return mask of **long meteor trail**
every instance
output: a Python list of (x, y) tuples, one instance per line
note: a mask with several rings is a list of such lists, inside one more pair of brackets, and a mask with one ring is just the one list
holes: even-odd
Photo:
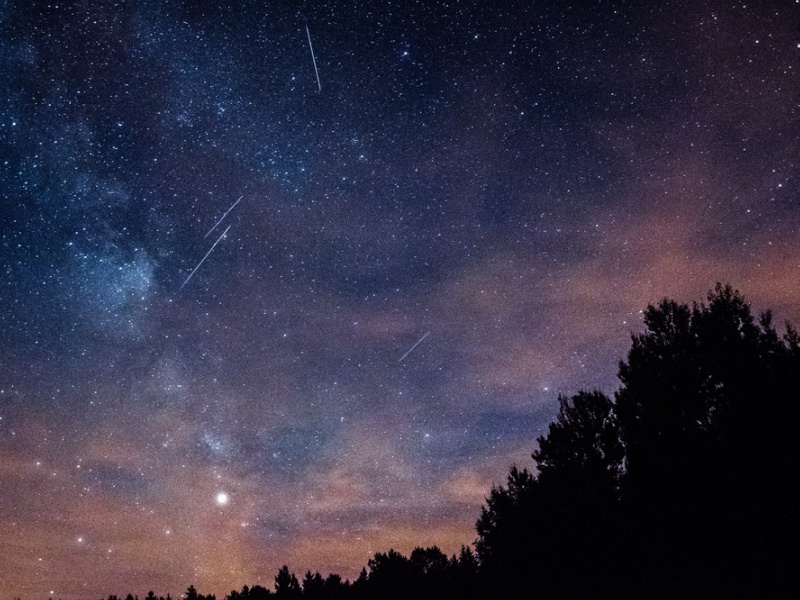
[(233, 204), (212, 227), (209, 231), (205, 234), (204, 239), (208, 237), (208, 236), (225, 218), (233, 209), (243, 198), (241, 195), (237, 201), (233, 203)]
[(307, 36), (311, 53), (317, 81), (318, 85), (318, 92), (321, 92), (321, 85), (318, 71), (314, 53), (313, 48), (311, 41), (310, 32), (308, 26), (306, 25)]
[(428, 331), (398, 360), (398, 363), (403, 361), (403, 359), (407, 357), (430, 333), (430, 331)]
[(195, 273), (214, 249), (217, 245), (227, 233), (231, 226), (229, 225), (226, 229), (222, 234), (212, 246), (207, 253), (190, 274), (181, 286), (180, 289), (182, 289), (189, 281)]

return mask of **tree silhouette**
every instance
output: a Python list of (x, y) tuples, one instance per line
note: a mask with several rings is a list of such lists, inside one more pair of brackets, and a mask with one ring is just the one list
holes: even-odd
[(251, 588), (246, 585), (245, 584), (240, 592), (235, 590), (231, 591), (226, 598), (226, 600), (264, 600), (272, 595), (271, 591), (259, 585), (255, 585)]
[(318, 572), (312, 575), (309, 569), (304, 577), (302, 581), (302, 595), (304, 599), (317, 600), (322, 600), (325, 596), (326, 592), (325, 587), (325, 582), (322, 577)]
[(459, 555), (451, 559), (451, 563), (449, 571), (448, 582), (450, 593), (449, 597), (466, 600), (485, 598), (485, 595), (479, 573), (479, 566), (478, 559), (472, 549), (466, 546), (462, 546)]
[(538, 449), (533, 452), (532, 456), (536, 462), (539, 473), (538, 479), (543, 483), (549, 483), (552, 479), (554, 485), (584, 486), (594, 494), (602, 494), (604, 498), (617, 498), (624, 452), (611, 400), (601, 392), (581, 392), (571, 398), (560, 397), (558, 414), (555, 422), (550, 424), (548, 434), (537, 439)]
[(530, 586), (530, 569), (532, 565), (536, 532), (535, 524), (536, 480), (528, 470), (512, 466), (505, 486), (493, 486), (476, 526), (479, 537), (475, 544), (485, 582), (487, 595), (492, 598), (513, 598), (522, 597)]
[(601, 392), (581, 392), (568, 399), (561, 396), (556, 421), (549, 426), (548, 435), (537, 438), (538, 448), (532, 455), (539, 469), (536, 501), (538, 546), (540, 550), (534, 561), (537, 585), (544, 597), (613, 597), (617, 591), (619, 550), (618, 546), (620, 483), (624, 453), (611, 400)]
[(449, 597), (452, 585), (450, 578), (452, 564), (448, 558), (437, 546), (426, 548), (417, 547), (412, 552), (409, 559), (412, 571), (413, 585), (416, 589), (416, 597), (421, 598), (434, 598)]
[(626, 450), (625, 505), (629, 517), (629, 553), (638, 558), (636, 590), (643, 595), (668, 594), (675, 596), (762, 596), (768, 588), (777, 590), (785, 586), (785, 574), (775, 570), (798, 545), (785, 532), (796, 511), (798, 497), (787, 483), (798, 474), (799, 449), (795, 429), (798, 423), (798, 376), (800, 369), (795, 332), (790, 326), (783, 340), (777, 335), (766, 312), (757, 324), (744, 298), (729, 286), (717, 285), (706, 303), (690, 307), (666, 300), (645, 312), (646, 332), (634, 336), (627, 361), (620, 364), (621, 385), (615, 405)]
[(533, 454), (539, 470), (537, 477), (513, 467), (506, 488), (493, 488), (478, 524), (479, 539), (476, 544), (484, 576), (488, 578), (489, 594), (498, 598), (523, 597), (532, 586), (543, 597), (583, 597), (590, 592), (594, 598), (610, 594), (613, 587), (610, 582), (616, 570), (616, 551), (613, 542), (618, 526), (619, 485), (624, 453), (610, 399), (599, 392), (582, 392), (569, 399), (562, 397), (556, 421), (550, 425), (548, 434), (538, 438), (538, 448)]
[(368, 561), (369, 572), (367, 581), (370, 598), (393, 599), (399, 600), (411, 596), (414, 592), (413, 569), (409, 559), (391, 548), (387, 553), (376, 553), (373, 558)]
[(272, 595), (270, 590), (258, 585), (254, 585), (253, 587), (249, 589), (249, 593), (248, 596), (249, 600), (264, 600), (268, 598)]
[(275, 578), (275, 596), (287, 600), (295, 600), (301, 597), (302, 593), (299, 582), (294, 574), (289, 572), (288, 566), (284, 565), (279, 571)]
[(328, 575), (324, 582), (324, 597), (328, 600), (342, 600), (349, 597), (351, 588), (348, 582), (342, 580), (341, 576), (332, 573)]
[(790, 325), (782, 339), (774, 330), (769, 312), (756, 321), (743, 297), (729, 286), (719, 285), (708, 295), (708, 304), (684, 305), (668, 299), (645, 310), (645, 332), (633, 336), (627, 360), (620, 363), (619, 376), (622, 384), (613, 401), (598, 392), (582, 392), (569, 399), (560, 398), (560, 412), (533, 454), (539, 470), (536, 476), (512, 466), (506, 487), (493, 487), (478, 523), (476, 548), (488, 597), (587, 598), (619, 597), (650, 598), (783, 597), (798, 584), (789, 557), (800, 555), (795, 530), (800, 499), (792, 482), (800, 472), (797, 427), (800, 422), (800, 337)]

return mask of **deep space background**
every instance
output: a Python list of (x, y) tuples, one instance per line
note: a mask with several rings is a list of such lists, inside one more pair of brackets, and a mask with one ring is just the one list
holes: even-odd
[(800, 2), (787, 1), (513, 1), (257, 2), (4, 0), (0, 10), (0, 597), (83, 599), (130, 593), (181, 594), (189, 584), (218, 596), (253, 583), (270, 586), (280, 565), (355, 578), (374, 552), (437, 545), (449, 554), (476, 539), (474, 524), (492, 485), (503, 483), (512, 463), (533, 468), (530, 452), (556, 412), (558, 395), (586, 389), (616, 390), (616, 370), (648, 304), (669, 296), (685, 302), (702, 299), (717, 281), (732, 283), (760, 310), (800, 324)]

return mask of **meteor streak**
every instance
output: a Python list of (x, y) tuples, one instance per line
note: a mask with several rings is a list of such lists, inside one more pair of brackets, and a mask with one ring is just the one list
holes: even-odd
[(212, 246), (207, 253), (201, 260), (183, 283), (180, 288), (181, 290), (187, 284), (194, 274), (214, 249), (217, 245), (227, 233), (231, 226), (229, 225), (223, 233)]
[(318, 71), (314, 53), (313, 48), (311, 41), (310, 32), (308, 26), (306, 25), (307, 36), (311, 53), (317, 81), (318, 85), (318, 92), (321, 92), (321, 85)]
[(243, 198), (241, 195), (237, 201), (233, 203), (233, 204), (222, 216), (212, 227), (205, 235), (204, 238), (208, 237), (208, 236), (224, 219), (233, 209)]
[(430, 331), (428, 331), (398, 360), (398, 363), (403, 361), (403, 359), (407, 357), (430, 333)]

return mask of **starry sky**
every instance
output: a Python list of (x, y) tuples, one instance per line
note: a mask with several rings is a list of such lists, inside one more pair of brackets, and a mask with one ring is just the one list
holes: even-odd
[(555, 414), (558, 395), (595, 388), (611, 393), (617, 388), (616, 372), (647, 305), (667, 296), (691, 303), (721, 280), (741, 289), (756, 311), (773, 308), (778, 321), (800, 322), (800, 5), (796, 0), (522, 1), (109, 1), (7, 0), (0, 3), (0, 578), (0, 597), (95, 599), (111, 594), (180, 593), (190, 584), (218, 596), (246, 584), (270, 585), (280, 565), (354, 578), (375, 552), (437, 544), (448, 554), (475, 540), (474, 524), (492, 484), (503, 483), (512, 463), (530, 467), (535, 440)]

